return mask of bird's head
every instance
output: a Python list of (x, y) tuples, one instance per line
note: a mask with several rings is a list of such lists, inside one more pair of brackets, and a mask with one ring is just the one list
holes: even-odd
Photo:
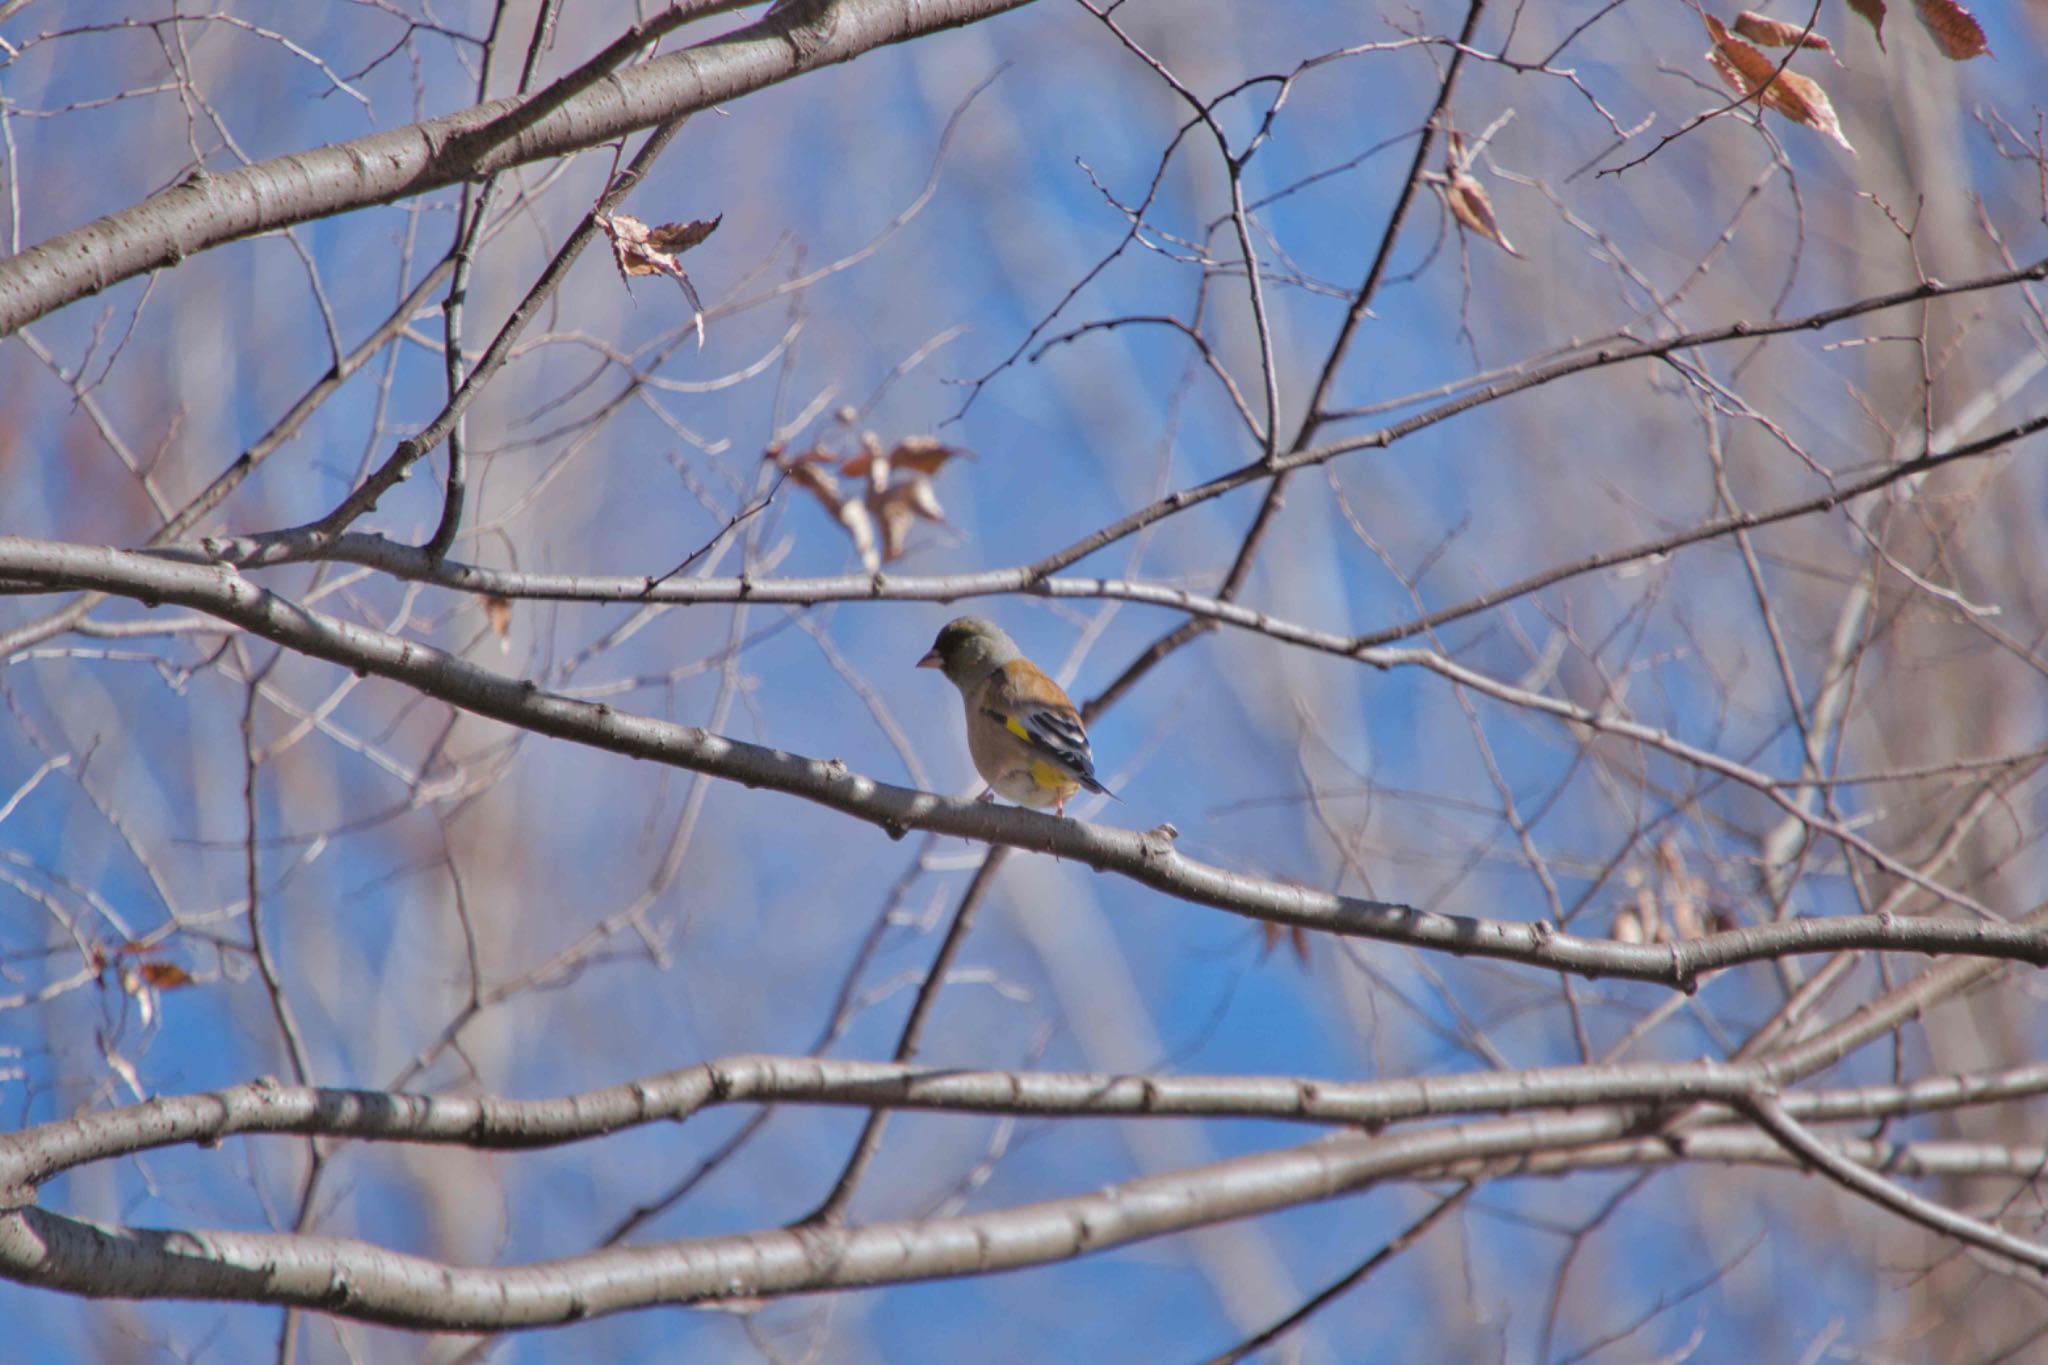
[(963, 690), (978, 684), (997, 668), (1020, 656), (1020, 651), (1008, 635), (992, 623), (979, 617), (962, 617), (948, 623), (940, 632), (931, 648), (917, 666), (940, 669), (947, 678)]

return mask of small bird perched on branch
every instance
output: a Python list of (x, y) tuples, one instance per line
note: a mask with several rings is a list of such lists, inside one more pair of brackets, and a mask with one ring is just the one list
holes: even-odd
[(965, 704), (969, 749), (977, 770), (996, 793), (1020, 805), (1052, 808), (1062, 816), (1065, 801), (1082, 789), (1116, 798), (1096, 779), (1090, 746), (1079, 713), (1060, 685), (1024, 656), (1004, 630), (981, 618), (961, 617), (947, 624), (917, 666), (937, 668), (960, 690)]

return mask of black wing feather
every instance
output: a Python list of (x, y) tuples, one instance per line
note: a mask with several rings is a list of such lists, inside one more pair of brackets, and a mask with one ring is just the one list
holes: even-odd
[(1078, 715), (1071, 710), (1042, 707), (1033, 707), (1012, 715), (990, 708), (984, 708), (986, 714), (1008, 728), (1013, 719), (1021, 728), (1026, 742), (1070, 773), (1089, 791), (1114, 796), (1095, 777), (1091, 747)]

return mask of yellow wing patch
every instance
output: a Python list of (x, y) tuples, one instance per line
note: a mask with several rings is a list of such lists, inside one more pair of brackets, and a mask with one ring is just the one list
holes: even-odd
[(1033, 742), (1032, 732), (1015, 716), (1004, 716), (1005, 727), (1010, 733), (1027, 742)]

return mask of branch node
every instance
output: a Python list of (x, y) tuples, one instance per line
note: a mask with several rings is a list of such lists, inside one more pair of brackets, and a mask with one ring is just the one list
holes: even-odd
[(326, 1287), (321, 1296), (324, 1304), (329, 1307), (339, 1309), (347, 1307), (356, 1297), (354, 1288), (345, 1270), (337, 1269), (332, 1274)]

